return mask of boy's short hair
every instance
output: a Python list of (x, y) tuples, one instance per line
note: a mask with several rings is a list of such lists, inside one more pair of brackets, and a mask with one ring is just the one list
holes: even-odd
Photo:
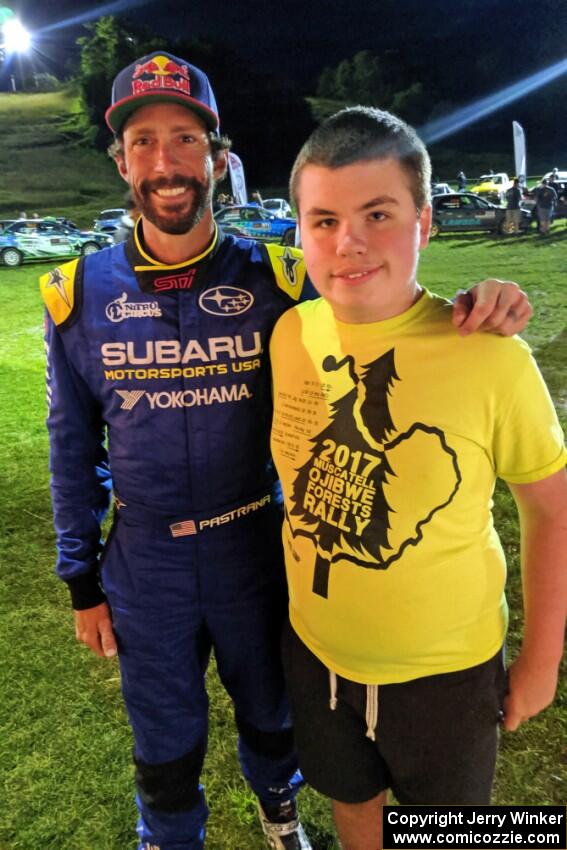
[(311, 135), (301, 149), (295, 161), (290, 178), (290, 197), (299, 212), (298, 186), (302, 170), (308, 163), (334, 169), (363, 161), (391, 158), (397, 160), (410, 179), (410, 187), (417, 211), (421, 211), (430, 201), (431, 164), (427, 150), (414, 129), (393, 114), (376, 108), (357, 106), (344, 109), (325, 120)]

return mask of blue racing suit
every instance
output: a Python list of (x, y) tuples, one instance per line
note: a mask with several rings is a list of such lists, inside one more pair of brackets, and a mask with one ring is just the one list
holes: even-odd
[[(219, 675), (234, 704), (242, 772), (258, 797), (269, 804), (293, 798), (302, 780), (295, 761), (278, 645), (287, 603), (280, 530), (281, 519), (269, 449), (271, 394), (268, 343), (275, 320), (299, 299), (306, 280), (301, 251), (256, 243), (217, 233), (204, 254), (177, 266), (164, 266), (148, 256), (138, 227), (129, 242), (65, 264), (41, 278), (41, 291), (48, 309), (47, 326), (50, 465), (58, 555), (57, 572), (69, 585), (74, 609), (81, 610), (108, 600), (119, 648), (122, 689), (134, 736), (140, 848), (156, 846), (163, 850), (196, 850), (203, 847), (207, 807), (199, 779), (206, 750), (208, 702), (204, 682), (210, 651), (214, 648)], [(100, 526), (114, 493), (115, 521), (103, 548)]]

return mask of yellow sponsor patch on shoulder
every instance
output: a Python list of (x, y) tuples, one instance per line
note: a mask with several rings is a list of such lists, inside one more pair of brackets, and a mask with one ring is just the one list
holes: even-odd
[(304, 283), (306, 273), (302, 249), (272, 244), (265, 244), (278, 286), (297, 302), (300, 298)]
[(72, 312), (75, 304), (75, 277), (79, 259), (75, 259), (54, 269), (40, 277), (40, 292), (50, 315), (56, 325), (60, 325), (68, 319)]

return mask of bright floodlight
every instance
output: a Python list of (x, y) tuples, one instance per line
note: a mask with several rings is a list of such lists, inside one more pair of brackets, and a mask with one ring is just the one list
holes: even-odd
[(31, 37), (29, 33), (18, 20), (9, 20), (4, 24), (3, 29), (4, 43), (3, 45), (7, 53), (22, 53), (27, 51), (31, 45)]
[(473, 123), (512, 103), (563, 75), (567, 73), (567, 59), (563, 59), (554, 64), (500, 90), (459, 109), (448, 115), (428, 122), (418, 130), (420, 136), (426, 144), (431, 144), (447, 137), (463, 129)]

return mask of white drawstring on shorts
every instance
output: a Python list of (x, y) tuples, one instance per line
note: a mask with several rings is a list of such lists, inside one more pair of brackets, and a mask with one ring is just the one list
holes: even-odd
[(366, 737), (370, 738), (374, 742), (376, 739), (376, 728), (378, 720), (379, 705), (378, 700), (378, 685), (367, 685), (366, 714), (366, 720), (367, 726)]
[[(374, 742), (376, 739), (376, 729), (378, 721), (379, 707), (378, 685), (366, 685), (366, 713), (365, 718), (367, 726), (366, 736)], [(329, 677), (330, 697), (329, 704), (331, 710), (335, 710), (337, 705), (337, 674), (333, 671), (329, 669)]]
[(337, 677), (335, 672), (329, 669), (330, 693), (330, 709), (335, 711), (337, 704)]

